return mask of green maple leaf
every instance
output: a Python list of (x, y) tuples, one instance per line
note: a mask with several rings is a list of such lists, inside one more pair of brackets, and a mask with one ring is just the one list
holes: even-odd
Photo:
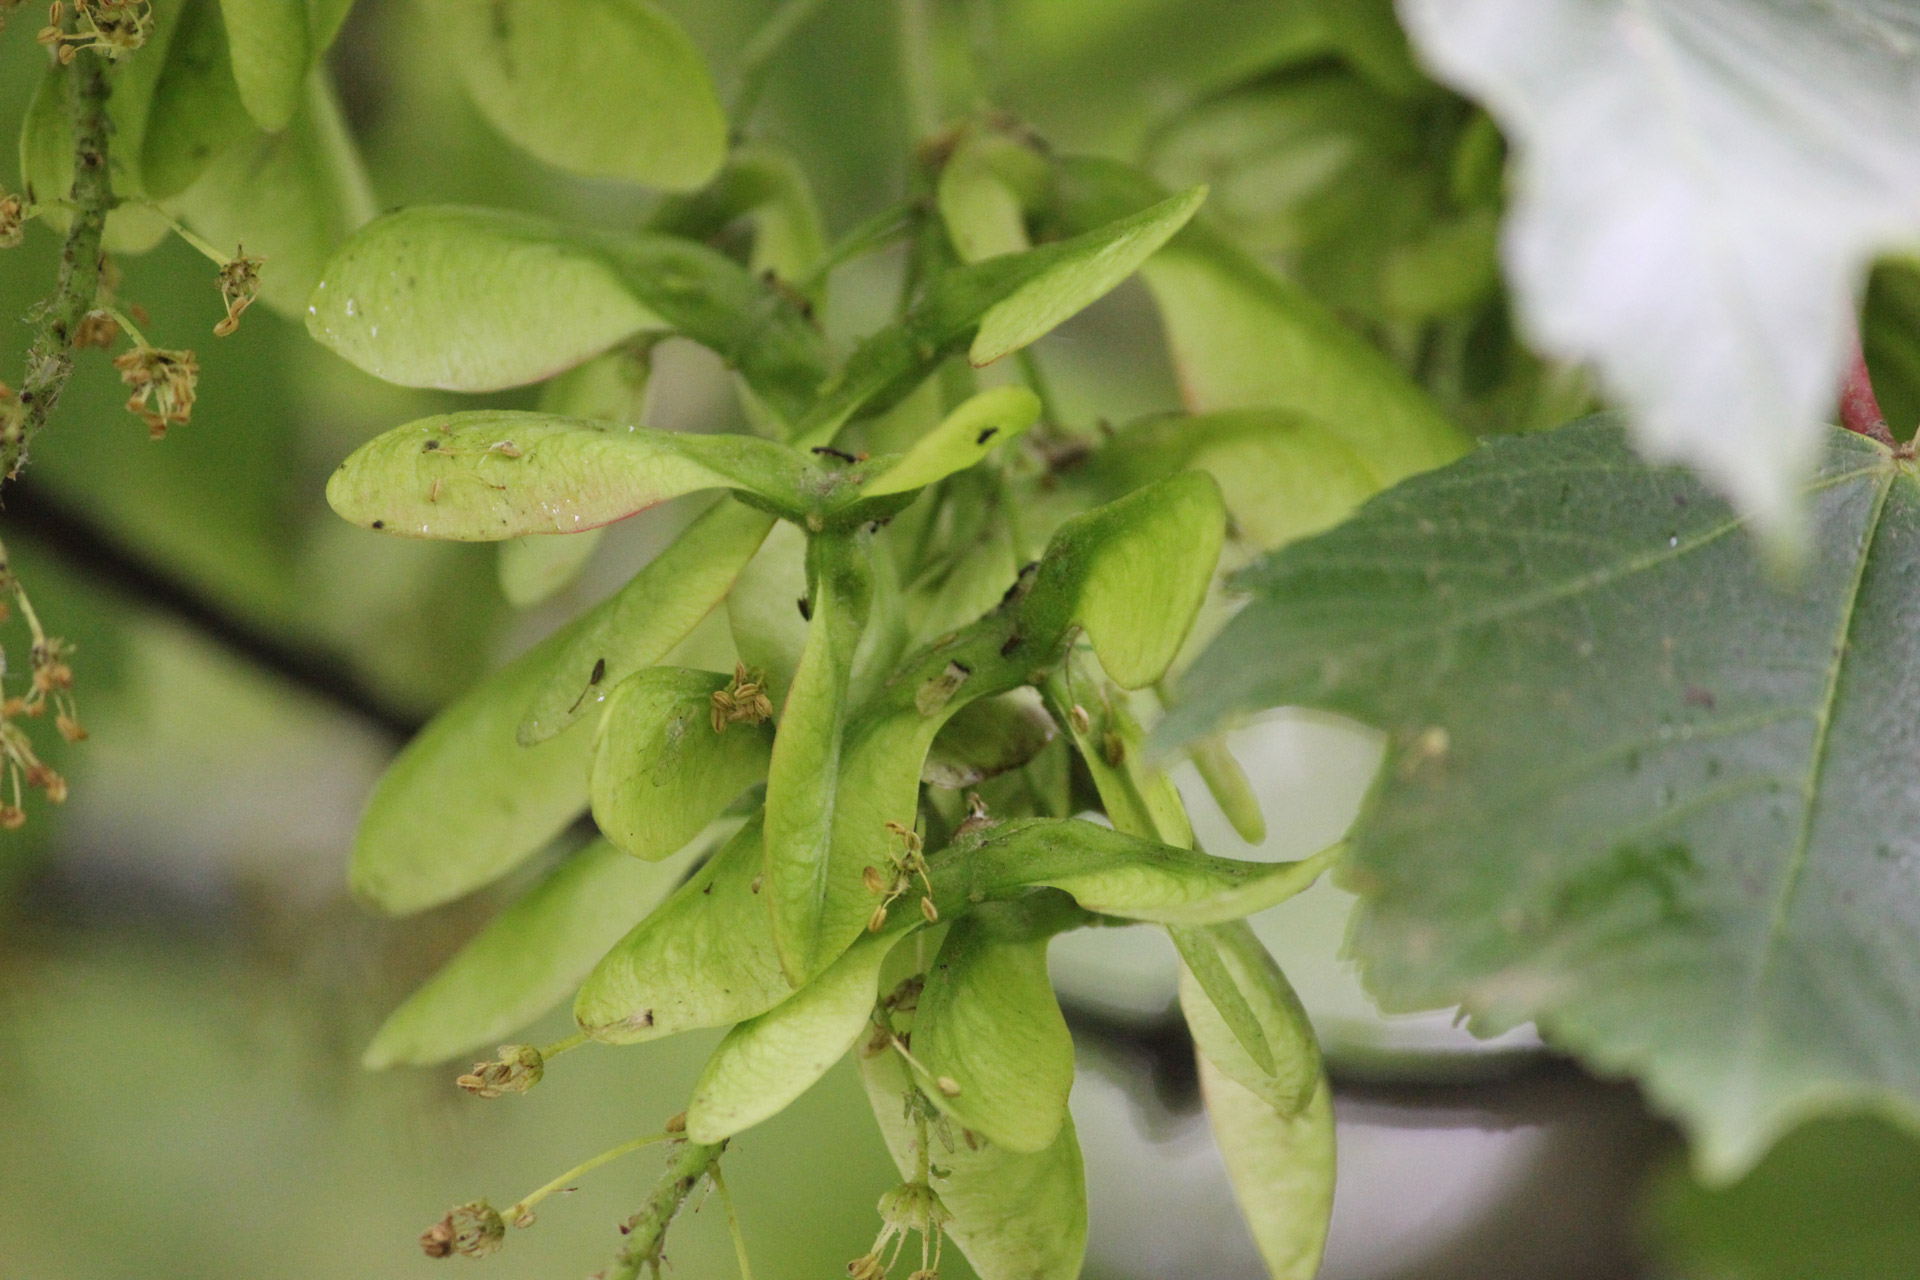
[(1328, 708), (1387, 730), (1391, 748), (1355, 834), (1346, 880), (1364, 896), (1352, 941), (1372, 992), (1393, 1011), (1464, 1003), (1476, 1027), (1492, 1032), (1529, 1019), (1601, 1070), (1633, 1073), (1692, 1130), (1701, 1169), (1722, 1176), (1744, 1169), (1789, 1125), (1818, 1108), (1873, 1106), (1920, 1117), (1920, 786), (1920, 488), (1914, 464), (1863, 438), (1834, 431), (1804, 498), (1820, 535), (1803, 570), (1789, 581), (1773, 573), (1728, 505), (1686, 472), (1639, 462), (1614, 419), (1594, 419), (1547, 435), (1504, 440), (1377, 497), (1347, 525), (1279, 552), (1240, 578), (1256, 597), (1192, 670), (1166, 739), (1195, 735), (1228, 713), (1285, 704)]

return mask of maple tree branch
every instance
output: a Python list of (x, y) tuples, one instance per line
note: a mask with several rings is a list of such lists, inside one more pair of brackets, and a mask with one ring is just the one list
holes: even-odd
[(644, 1207), (621, 1227), (629, 1238), (607, 1274), (610, 1280), (633, 1280), (644, 1270), (658, 1276), (664, 1255), (665, 1236), (668, 1228), (694, 1189), (716, 1166), (727, 1145), (724, 1140), (716, 1144), (685, 1143), (655, 1186)]
[(73, 372), (73, 336), (95, 303), (104, 263), (103, 236), (107, 215), (115, 203), (109, 170), (109, 123), (105, 109), (111, 90), (105, 58), (93, 49), (79, 49), (72, 63), (72, 126), (74, 145), (72, 220), (62, 250), (55, 292), (38, 312), (38, 330), (26, 355), (25, 376), (19, 399), (26, 412), (17, 429), (0, 436), (0, 476), (10, 479), (17, 475), (33, 437), (44, 427)]

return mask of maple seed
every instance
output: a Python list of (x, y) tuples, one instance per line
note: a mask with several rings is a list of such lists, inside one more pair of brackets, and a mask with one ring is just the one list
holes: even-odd
[(916, 709), (924, 716), (930, 716), (943, 709), (972, 674), (971, 669), (956, 661), (950, 661), (940, 674), (924, 682), (915, 694)]

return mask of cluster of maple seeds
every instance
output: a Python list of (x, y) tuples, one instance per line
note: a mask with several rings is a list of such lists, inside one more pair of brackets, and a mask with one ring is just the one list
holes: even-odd
[(142, 47), (153, 32), (154, 20), (151, 0), (74, 0), (75, 26), (70, 32), (66, 25), (66, 7), (62, 0), (55, 0), (50, 7), (48, 23), (37, 35), (38, 42), (57, 51), (57, 57), (63, 65), (71, 64), (81, 49), (97, 49), (108, 58), (118, 58)]

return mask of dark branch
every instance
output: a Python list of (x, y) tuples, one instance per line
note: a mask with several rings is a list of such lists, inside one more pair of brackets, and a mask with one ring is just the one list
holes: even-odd
[(367, 684), (341, 654), (295, 642), (268, 627), (233, 615), (191, 582), (142, 555), (88, 517), (29, 482), (20, 482), (8, 489), (5, 508), (9, 529), (30, 538), (77, 573), (107, 586), (130, 601), (181, 621), (226, 650), (357, 716), (397, 738), (409, 738), (421, 728), (422, 718), (395, 706)]

